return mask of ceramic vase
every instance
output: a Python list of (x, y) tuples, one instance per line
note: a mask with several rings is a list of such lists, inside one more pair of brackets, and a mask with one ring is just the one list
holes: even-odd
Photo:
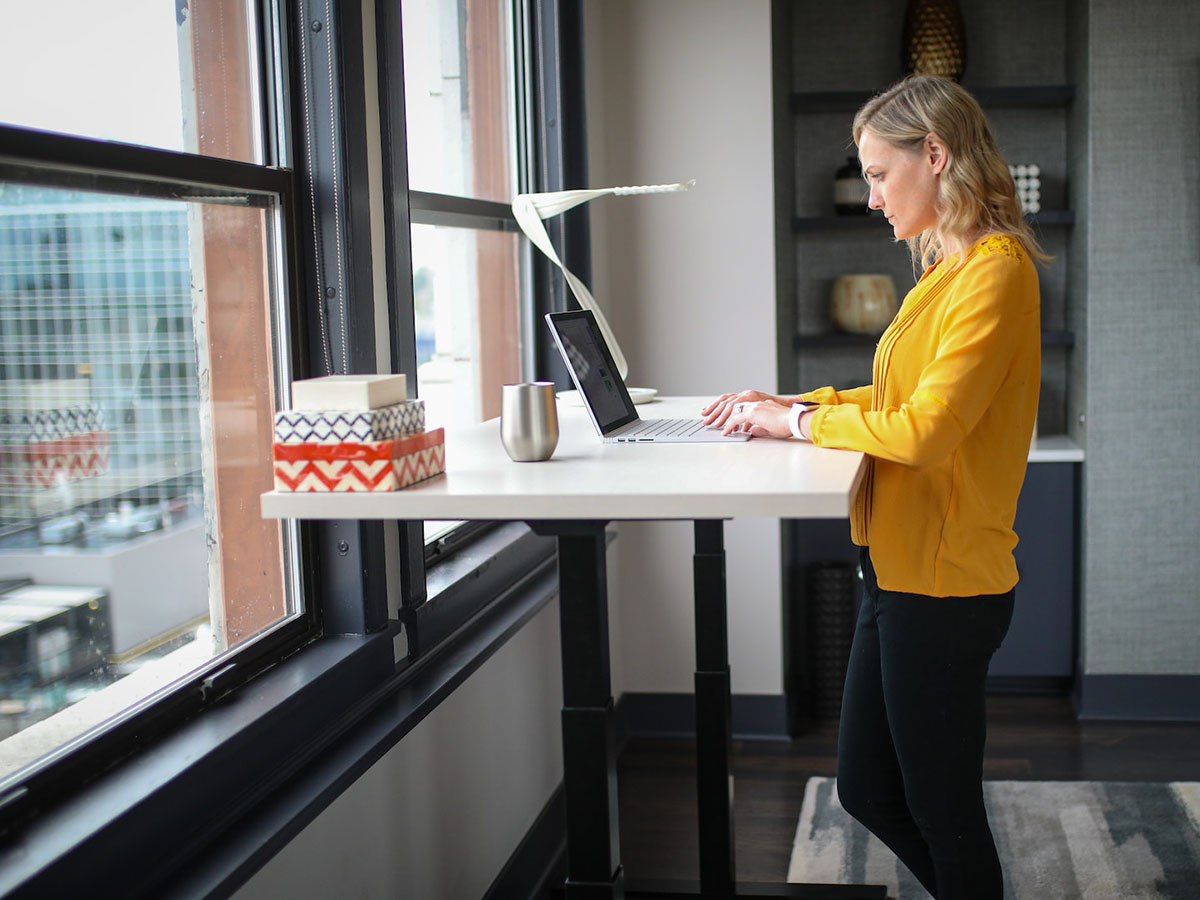
[(908, 0), (902, 42), (902, 63), (904, 72), (944, 76), (960, 82), (966, 66), (966, 36), (961, 12), (957, 0)]
[(854, 274), (840, 276), (835, 280), (832, 291), (830, 313), (834, 324), (841, 330), (852, 333), (879, 334), (885, 330), (895, 316), (899, 308), (894, 280), (889, 276), (884, 274)]

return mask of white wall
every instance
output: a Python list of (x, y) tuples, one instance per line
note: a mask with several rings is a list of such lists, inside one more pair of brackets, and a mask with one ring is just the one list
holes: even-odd
[[(770, 0), (588, 0), (585, 10), (590, 183), (595, 186), (697, 181), (688, 194), (605, 199), (592, 204), (593, 292), (605, 307), (630, 365), (629, 383), (671, 394), (714, 394), (748, 387), (776, 390)], [(621, 524), (620, 571), (610, 583), (616, 659), (625, 691), (692, 692), (694, 652), (691, 560), (692, 530), (688, 523)], [(738, 520), (726, 524), (730, 644), (733, 690), (738, 693), (781, 694), (782, 676), (779, 527), (777, 521)]]
[(558, 712), (561, 705), (561, 674), (558, 658), (558, 607), (556, 601), (544, 609), (415, 729), (356, 782), (235, 894), (236, 900), (277, 900), (281, 898), (420, 898), (424, 900), (460, 900), (482, 896), (530, 828), (562, 779)]

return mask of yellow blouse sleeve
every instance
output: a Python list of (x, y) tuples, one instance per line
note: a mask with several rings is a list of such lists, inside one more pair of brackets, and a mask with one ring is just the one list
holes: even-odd
[(803, 402), (827, 405), (852, 404), (865, 409), (870, 409), (872, 390), (872, 385), (859, 387), (838, 391), (831, 387), (824, 387), (799, 395), (798, 400)]
[[(927, 361), (893, 358), (889, 377), (915, 386), (900, 405), (876, 411), (845, 403), (818, 409), (809, 423), (815, 445), (857, 450), (879, 458), (911, 466), (924, 466), (949, 455), (983, 415), (1008, 373), (1011, 362), (1024, 341), (1039, 341), (1037, 270), (1003, 255), (994, 255), (959, 273), (948, 297), (945, 314), (937, 320), (940, 329), (935, 356)], [(930, 327), (916, 322), (912, 327)]]

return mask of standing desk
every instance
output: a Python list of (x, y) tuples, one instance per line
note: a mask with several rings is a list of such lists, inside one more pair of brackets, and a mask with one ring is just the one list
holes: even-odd
[[(264, 517), (309, 519), (518, 520), (557, 540), (563, 686), (562, 730), (567, 833), (567, 897), (573, 900), (629, 896), (786, 897), (837, 900), (885, 898), (883, 886), (736, 884), (732, 805), (730, 672), (728, 663), (723, 520), (738, 517), (797, 518), (847, 518), (865, 466), (861, 453), (819, 449), (805, 442), (757, 439), (746, 442), (642, 445), (601, 443), (584, 410), (559, 404), (560, 441), (551, 461), (514, 464), (500, 445), (498, 420), (447, 431), (445, 475), (397, 492), (332, 494), (270, 492), (261, 496)], [(694, 524), (698, 826), (700, 834), (700, 885), (626, 885), (619, 857), (615, 746), (609, 664), (605, 526), (618, 520), (692, 520)], [(696, 416), (707, 398), (669, 398), (639, 407), (644, 418)]]

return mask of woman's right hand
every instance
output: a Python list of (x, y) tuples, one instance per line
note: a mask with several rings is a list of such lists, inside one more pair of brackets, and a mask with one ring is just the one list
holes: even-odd
[(746, 390), (736, 393), (729, 393), (723, 394), (702, 409), (701, 413), (706, 425), (721, 427), (732, 413), (736, 403), (759, 402), (772, 402), (784, 406), (790, 406), (791, 399), (754, 390)]

